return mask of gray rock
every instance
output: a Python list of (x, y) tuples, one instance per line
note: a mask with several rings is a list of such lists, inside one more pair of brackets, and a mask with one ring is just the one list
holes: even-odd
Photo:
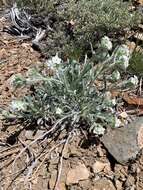
[(109, 152), (119, 163), (123, 164), (130, 160), (131, 159), (135, 159), (137, 155), (143, 146), (143, 117), (136, 119), (135, 121), (128, 125), (124, 127), (120, 128), (113, 129), (109, 131), (103, 136), (101, 140)]

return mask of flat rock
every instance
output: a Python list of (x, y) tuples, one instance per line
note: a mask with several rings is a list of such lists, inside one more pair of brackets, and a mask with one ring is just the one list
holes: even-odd
[(124, 127), (120, 128), (113, 129), (109, 131), (103, 136), (101, 140), (108, 151), (119, 163), (123, 164), (127, 162), (131, 159), (135, 159), (137, 155), (143, 146), (143, 117), (140, 117), (130, 124)]
[(97, 180), (94, 185), (93, 190), (116, 190), (113, 184), (110, 180), (102, 179), (98, 180)]
[(84, 164), (80, 163), (74, 168), (69, 170), (69, 172), (67, 174), (66, 184), (68, 185), (72, 184), (76, 184), (80, 181), (83, 180), (87, 180), (89, 178), (89, 174), (90, 175), (88, 170)]
[(110, 163), (100, 162), (102, 161), (96, 161), (93, 165), (92, 169), (93, 167), (93, 171), (95, 174), (99, 173), (104, 170), (110, 170), (108, 171), (112, 170), (110, 168)]

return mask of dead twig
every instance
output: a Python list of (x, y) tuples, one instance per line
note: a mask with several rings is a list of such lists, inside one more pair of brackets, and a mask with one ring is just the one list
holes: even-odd
[(19, 148), (17, 149), (11, 150), (3, 153), (0, 157), (0, 159), (2, 159), (15, 153), (18, 153), (19, 152)]
[(33, 174), (34, 177), (38, 171), (48, 157), (49, 154), (56, 148), (65, 142), (65, 140), (62, 140), (62, 141), (53, 147), (49, 150), (47, 151), (42, 155), (41, 154), (39, 158), (38, 159), (38, 160), (45, 155), (44, 159), (42, 161), (37, 168)]
[(46, 31), (41, 29), (41, 27), (37, 32), (35, 39), (31, 42), (34, 43), (38, 43), (44, 38), (45, 34)]
[[(4, 163), (0, 168), (1, 171), (2, 169), (7, 167), (13, 162), (15, 158), (13, 158), (9, 160), (4, 162)], [(5, 162), (6, 162), (6, 163), (5, 164)]]
[(73, 130), (72, 132), (70, 132), (67, 138), (63, 147), (60, 159), (59, 163), (59, 167), (58, 174), (56, 182), (54, 189), (54, 190), (58, 190), (58, 188), (59, 184), (62, 171), (63, 165), (63, 160), (64, 152), (67, 147), (69, 141), (73, 134)]
[(10, 15), (11, 15), (11, 19), (13, 24), (19, 31), (23, 32), (30, 29), (28, 17), (25, 13), (25, 20), (20, 18), (20, 13), (18, 7), (17, 9), (17, 4), (15, 3), (11, 10)]
[(141, 96), (142, 90), (142, 81), (143, 83), (142, 78), (141, 76), (139, 83), (138, 90), (139, 96)]
[[(27, 167), (26, 165), (25, 167), (18, 171), (19, 171), (13, 174), (11, 174), (11, 175), (16, 175), (13, 180), (10, 183), (6, 189), (6, 190), (9, 190), (10, 187), (10, 188), (14, 181), (23, 173)], [(16, 175), (17, 174), (17, 175)], [(10, 176), (10, 175), (9, 176)]]
[(64, 117), (63, 118), (58, 120), (51, 129), (42, 135), (37, 138), (28, 145), (26, 145), (16, 157), (13, 163), (13, 169), (14, 167), (16, 162), (19, 157), (21, 157), (21, 156), (28, 148), (34, 144), (39, 140), (43, 139), (44, 138), (49, 134), (54, 131), (55, 131), (59, 124), (61, 124), (62, 121), (66, 119), (70, 116), (72, 116), (70, 115), (72, 114), (68, 115)]
[(28, 182), (29, 177), (31, 176), (33, 171), (37, 164), (38, 159), (37, 161), (37, 159), (33, 161), (32, 164), (29, 168), (26, 176), (24, 182), (24, 184), (27, 184)]
[(3, 152), (7, 151), (6, 152), (14, 148), (16, 148), (20, 146), (18, 145), (14, 145), (12, 146), (7, 148), (1, 151), (0, 152), (0, 156)]
[[(34, 153), (30, 151), (32, 150), (29, 148), (31, 147), (27, 148), (27, 153), (29, 157), (29, 159), (30, 157), (32, 161), (34, 158)], [(19, 140), (21, 144), (25, 147), (27, 146), (26, 143), (24, 143), (19, 137), (18, 141)], [(29, 161), (28, 160), (28, 162), (29, 162)]]

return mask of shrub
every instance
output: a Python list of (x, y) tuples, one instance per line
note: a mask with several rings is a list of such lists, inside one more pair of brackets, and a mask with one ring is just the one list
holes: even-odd
[[(77, 26), (76, 31), (80, 33), (85, 34), (85, 32), (90, 33), (94, 32), (99, 29), (100, 30), (104, 29), (107, 31), (111, 31), (115, 29), (122, 29), (130, 27), (139, 22), (140, 22), (141, 16), (138, 12), (134, 11), (130, 12), (129, 7), (131, 6), (131, 2), (125, 2), (121, 0), (105, 0), (107, 1), (101, 0), (73, 0), (61, 1), (55, 0), (57, 1), (49, 0), (39, 1), (35, 0), (31, 0), (29, 4), (29, 5), (33, 5), (36, 8), (43, 8), (48, 11), (50, 10), (47, 10), (51, 7), (55, 8), (54, 12), (55, 10), (61, 17), (61, 15), (65, 18), (67, 18), (75, 20)], [(18, 0), (21, 5), (23, 3), (25, 6), (30, 1), (24, 0), (25, 1)]]
[[(71, 44), (77, 50), (84, 54), (85, 52), (89, 51), (90, 47), (89, 43), (91, 42), (93, 44), (93, 48), (96, 48), (98, 41), (101, 37), (105, 35), (109, 35), (119, 41), (117, 33), (122, 36), (123, 36), (126, 30), (124, 30), (134, 26), (138, 24), (141, 20), (141, 16), (139, 12), (135, 11), (128, 11), (131, 4), (130, 2), (125, 2), (121, 0), (105, 0), (107, 1), (101, 0), (66, 0), (57, 1), (59, 0), (52, 1), (54, 0), (33, 0), (29, 1), (25, 0), (17, 0), (18, 4), (22, 6), (27, 5), (32, 7), (42, 14), (44, 13), (48, 18), (50, 23), (50, 19), (49, 15), (53, 15), (51, 17), (54, 28), (54, 32), (52, 34), (52, 39), (49, 39), (51, 35), (48, 35), (47, 40), (51, 42), (49, 43), (46, 51), (51, 51), (48, 49), (54, 49), (50, 46), (53, 46), (55, 51), (57, 51), (57, 47), (62, 47), (63, 52), (67, 54), (71, 51)], [(66, 32), (66, 22), (70, 22), (72, 19), (74, 24), (73, 28), (71, 33), (71, 31)], [(55, 21), (53, 22), (53, 17)], [(66, 50), (69, 49), (69, 52)], [(41, 18), (44, 19), (44, 17)]]
[(86, 32), (95, 31), (99, 28), (100, 29), (104, 28), (107, 30), (120, 29), (132, 26), (135, 22), (136, 21), (138, 21), (137, 12), (129, 12), (129, 7), (130, 3), (121, 1), (122, 0), (105, 0), (107, 1), (99, 0), (92, 0), (84, 1), (86, 0), (81, 0), (76, 3), (71, 3), (71, 6), (69, 6), (69, 10), (71, 18), (76, 20), (78, 27), (79, 25), (78, 30), (81, 31)]

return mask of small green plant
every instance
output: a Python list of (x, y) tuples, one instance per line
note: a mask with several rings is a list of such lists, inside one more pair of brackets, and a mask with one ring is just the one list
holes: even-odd
[[(104, 57), (103, 61), (95, 65), (85, 57), (84, 63), (80, 63), (73, 59), (63, 62), (58, 56), (58, 54), (50, 59), (45, 63), (51, 72), (52, 71), (52, 75), (45, 75), (35, 69), (30, 69), (27, 74), (27, 78), (17, 75), (11, 81), (14, 87), (29, 86), (33, 85), (34, 89), (33, 93), (25, 96), (21, 99), (12, 101), (8, 111), (3, 111), (3, 115), (6, 119), (11, 118), (21, 120), (30, 123), (37, 123), (37, 125), (42, 125), (51, 128), (57, 121), (61, 121), (57, 124), (58, 129), (69, 128), (77, 128), (81, 127), (83, 123), (87, 128), (88, 131), (92, 131), (97, 134), (103, 134), (106, 127), (109, 126), (115, 126), (115, 107), (116, 101), (112, 99), (109, 95), (110, 86), (118, 88), (119, 87), (132, 87), (138, 85), (138, 80), (136, 76), (132, 77), (125, 82), (119, 82), (120, 78), (120, 73), (125, 72), (127, 66), (129, 61), (129, 51), (126, 45), (121, 45), (114, 50), (111, 56)], [(101, 41), (99, 48), (103, 47), (106, 53), (112, 49), (112, 43), (108, 37), (104, 37)], [(102, 81), (103, 84), (98, 86), (95, 81)], [(120, 57), (126, 57), (126, 62)]]
[[(110, 111), (109, 107), (112, 107), (112, 103), (107, 102), (104, 98), (104, 93), (100, 92), (95, 86), (94, 81), (97, 77), (100, 70), (100, 68), (96, 70), (94, 69), (93, 64), (86, 62), (82, 65), (71, 59), (66, 65), (60, 65), (56, 70), (54, 75), (50, 77), (44, 76), (40, 73), (34, 69), (29, 71), (28, 78), (23, 80), (22, 77), (16, 76), (14, 80), (14, 85), (18, 81), (18, 85), (23, 83), (25, 86), (25, 80), (27, 85), (34, 85), (35, 91), (33, 96), (29, 95), (20, 100), (14, 100), (11, 104), (9, 113), (4, 112), (5, 116), (10, 117), (14, 116), (14, 118), (21, 119), (26, 121), (30, 123), (36, 122), (39, 124), (47, 124), (49, 123), (54, 124), (58, 120), (63, 118), (63, 122), (61, 123), (61, 127), (67, 124), (72, 127), (79, 127), (83, 121), (87, 125), (89, 131), (89, 125), (91, 129), (96, 126), (106, 126), (107, 124), (112, 126), (114, 117)], [(36, 85), (37, 83), (41, 83), (41, 85)], [(22, 83), (19, 83), (20, 79)]]

